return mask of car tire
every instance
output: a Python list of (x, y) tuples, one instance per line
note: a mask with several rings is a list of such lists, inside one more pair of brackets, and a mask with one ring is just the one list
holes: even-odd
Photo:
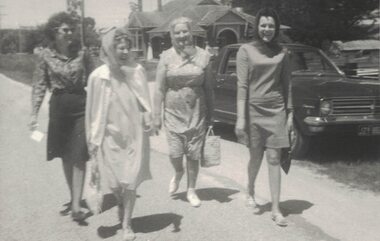
[(310, 141), (311, 137), (304, 135), (296, 123), (294, 123), (294, 125), (291, 132), (290, 131), (291, 150), (293, 158), (299, 159), (305, 157), (309, 149), (310, 145)]

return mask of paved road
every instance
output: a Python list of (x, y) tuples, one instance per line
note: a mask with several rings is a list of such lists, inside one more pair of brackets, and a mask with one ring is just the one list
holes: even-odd
[[(183, 180), (178, 194), (172, 198), (168, 196), (167, 186), (172, 174), (168, 160), (165, 136), (152, 137), (151, 164), (154, 179), (143, 183), (138, 192), (139, 196), (135, 210), (133, 224), (138, 240), (179, 241), (204, 241), (301, 240), (348, 240), (375, 241), (380, 237), (379, 225), (380, 215), (380, 197), (368, 192), (353, 190), (299, 166), (294, 162), (290, 174), (283, 178), (283, 189), (281, 205), (291, 224), (288, 228), (275, 227), (270, 218), (266, 165), (263, 165), (257, 181), (257, 194), (264, 211), (261, 215), (255, 215), (244, 206), (244, 196), (242, 191), (246, 181), (245, 168), (248, 156), (247, 150), (241, 145), (227, 141), (222, 141), (222, 166), (201, 170), (198, 185), (198, 193), (203, 202), (200, 208), (191, 208), (185, 198), (185, 184)], [(26, 126), (30, 109), (30, 88), (11, 80), (0, 74), (0, 241), (40, 241), (121, 240), (121, 231), (117, 221), (115, 203), (111, 195), (106, 195), (104, 212), (99, 215), (88, 217), (86, 226), (79, 226), (71, 221), (69, 217), (61, 217), (58, 213), (68, 201), (68, 193), (59, 159), (49, 162), (45, 162), (45, 139), (39, 143), (31, 140)], [(42, 132), (47, 130), (47, 107), (46, 102), (41, 111), (40, 119)]]

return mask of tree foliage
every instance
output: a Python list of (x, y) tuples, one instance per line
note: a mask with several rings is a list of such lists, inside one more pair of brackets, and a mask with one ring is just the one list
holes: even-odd
[(379, 7), (379, 0), (232, 0), (233, 7), (243, 7), (245, 12), (254, 15), (261, 7), (273, 7), (278, 11), (283, 24), (290, 26), (293, 29), (288, 33), (294, 40), (320, 47), (324, 41), (341, 40), (350, 40), (363, 38), (366, 34), (366, 30), (357, 26), (358, 21), (364, 17), (368, 16), (370, 12)]

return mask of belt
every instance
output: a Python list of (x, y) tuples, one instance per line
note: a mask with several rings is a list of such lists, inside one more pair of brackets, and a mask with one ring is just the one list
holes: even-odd
[(86, 93), (84, 89), (70, 89), (65, 88), (61, 89), (55, 89), (53, 90), (53, 94), (57, 95), (59, 94), (63, 94), (67, 93), (68, 94), (72, 94), (85, 95)]

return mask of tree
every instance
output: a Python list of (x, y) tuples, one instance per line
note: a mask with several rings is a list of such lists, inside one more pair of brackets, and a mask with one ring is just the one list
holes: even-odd
[(324, 41), (341, 40), (350, 40), (363, 38), (366, 34), (366, 29), (359, 28), (357, 24), (361, 19), (379, 6), (378, 0), (233, 0), (233, 7), (243, 7), (245, 11), (250, 14), (255, 15), (258, 9), (262, 7), (269, 6), (274, 8), (278, 11), (283, 24), (290, 26), (293, 29), (288, 33), (294, 40), (320, 47)]

